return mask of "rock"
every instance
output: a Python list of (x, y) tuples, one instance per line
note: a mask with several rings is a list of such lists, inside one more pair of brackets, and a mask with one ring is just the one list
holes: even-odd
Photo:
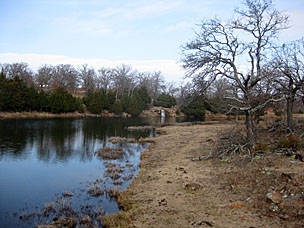
[(185, 190), (189, 190), (194, 191), (198, 190), (202, 187), (198, 184), (194, 183), (189, 183), (191, 184), (186, 184), (184, 187)]
[(280, 193), (275, 191), (270, 191), (272, 192), (268, 192), (266, 195), (267, 200), (269, 200), (271, 202), (278, 204), (283, 200), (281, 195)]
[(158, 205), (161, 206), (167, 206), (167, 203), (166, 199), (162, 199), (158, 201)]

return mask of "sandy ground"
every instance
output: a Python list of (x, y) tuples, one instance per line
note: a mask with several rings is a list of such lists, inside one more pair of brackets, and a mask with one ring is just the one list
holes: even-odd
[[(192, 161), (192, 158), (209, 154), (218, 139), (218, 133), (231, 128), (232, 124), (209, 124), (211, 125), (177, 126), (164, 127), (159, 130), (163, 133), (154, 139), (155, 143), (150, 146), (150, 150), (142, 153), (141, 169), (134, 181), (126, 190), (120, 194), (118, 201), (124, 209), (117, 215), (107, 216), (104, 223), (109, 227), (208, 227), (225, 228), (292, 227), (304, 227), (303, 216), (298, 218), (302, 221), (295, 219), (289, 222), (289, 217), (283, 218), (270, 214), (264, 210), (266, 199), (265, 192), (259, 192), (259, 186), (269, 185), (273, 183), (257, 183), (261, 180), (268, 182), (278, 177), (277, 172), (272, 174), (272, 169), (304, 173), (304, 165), (300, 162), (291, 163), (288, 159), (280, 159), (280, 169), (275, 164), (271, 164), (269, 170), (254, 165), (250, 168), (235, 167), (230, 164), (211, 160)], [(249, 173), (255, 176), (248, 178)], [(241, 184), (246, 181), (246, 186)], [(263, 201), (260, 205), (258, 200)], [(265, 175), (270, 177), (265, 179)], [(256, 191), (257, 196), (253, 195)]]

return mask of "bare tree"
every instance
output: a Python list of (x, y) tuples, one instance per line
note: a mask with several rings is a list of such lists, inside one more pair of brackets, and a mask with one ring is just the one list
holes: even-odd
[(274, 68), (277, 73), (277, 77), (275, 81), (279, 86), (279, 88), (286, 96), (287, 125), (289, 130), (293, 132), (293, 108), (297, 93), (300, 93), (304, 88), (304, 38), (290, 43), (289, 44), (285, 44), (281, 47), (276, 49), (276, 54), (274, 60)]
[(3, 64), (1, 64), (2, 71), (4, 74), (6, 78), (11, 78), (11, 79), (17, 76), (28, 84), (32, 84), (33, 82), (33, 73), (29, 68), (28, 64), (26, 63), (21, 62), (21, 63)]
[(55, 71), (53, 77), (53, 87), (63, 87), (72, 91), (77, 88), (79, 82), (78, 73), (72, 65), (68, 64), (60, 64), (55, 67)]
[[(262, 70), (263, 65), (266, 61), (266, 56), (274, 38), (277, 36), (279, 31), (286, 28), (288, 17), (273, 9), (273, 5), (271, 0), (246, 0), (244, 5), (245, 9), (236, 9), (237, 18), (231, 22), (223, 23), (218, 19), (208, 20), (202, 22), (194, 40), (183, 47), (183, 66), (187, 71), (189, 76), (193, 77), (196, 81), (203, 84), (205, 88), (211, 85), (217, 77), (222, 77), (230, 79), (236, 85), (240, 92), (237, 97), (227, 97), (238, 104), (231, 107), (245, 112), (246, 116), (246, 121), (247, 137), (249, 148), (253, 148), (255, 141), (255, 128), (253, 119), (254, 113), (276, 99), (272, 98), (268, 99), (262, 103), (256, 104), (252, 99), (255, 87), (261, 82), (264, 77)], [(249, 72), (245, 73), (240, 66), (246, 56), (250, 60)]]
[(44, 65), (39, 67), (36, 76), (36, 83), (37, 83), (39, 87), (43, 88), (45, 87), (49, 88), (49, 87), (51, 84), (53, 79), (53, 75), (55, 71), (55, 70), (54, 66), (48, 65)]
[(97, 88), (102, 88), (107, 92), (109, 88), (110, 87), (113, 80), (113, 72), (114, 70), (110, 68), (105, 68), (103, 67), (98, 70), (96, 82), (97, 86)]
[(166, 84), (164, 90), (165, 88), (165, 93), (166, 93), (173, 97), (177, 97), (176, 96), (179, 91), (179, 88), (177, 87), (175, 82), (174, 81), (170, 81), (172, 82), (169, 82)]
[(81, 81), (82, 87), (86, 89), (94, 89), (95, 87), (96, 76), (96, 72), (95, 72), (94, 68), (90, 67), (89, 68), (87, 64), (84, 64), (80, 66), (78, 72), (79, 70), (79, 77)]
[(116, 91), (116, 99), (118, 99), (118, 97), (123, 97), (125, 91), (127, 91), (129, 95), (131, 92), (135, 87), (135, 83), (134, 83), (136, 76), (136, 74), (137, 72), (133, 70), (131, 66), (122, 64), (116, 67), (113, 72), (113, 76), (114, 76), (113, 80)]
[(155, 106), (156, 99), (159, 94), (160, 94), (161, 90), (165, 87), (164, 82), (165, 82), (163, 77), (160, 71), (158, 72), (154, 72), (151, 76), (152, 84), (152, 88), (153, 102)]
[(207, 91), (207, 97), (209, 98), (213, 105), (213, 110), (218, 111), (216, 112), (226, 113), (229, 109), (227, 102), (225, 98), (226, 97), (236, 97), (236, 93), (234, 93), (234, 87), (232, 83), (226, 78), (218, 78), (220, 79), (215, 80), (212, 84)]

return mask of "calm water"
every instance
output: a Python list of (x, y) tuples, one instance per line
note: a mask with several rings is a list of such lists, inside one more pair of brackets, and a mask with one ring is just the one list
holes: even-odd
[[(113, 136), (117, 136), (129, 138), (152, 137), (152, 132), (127, 132), (127, 126), (148, 125), (151, 121), (138, 118), (125, 119), (119, 118), (86, 118), (84, 119), (53, 119), (31, 120), (0, 120), (0, 227), (34, 227), (38, 223), (46, 223), (58, 215), (58, 209), (67, 212), (66, 205), (74, 212), (78, 214), (84, 214), (88, 211), (111, 213), (119, 211), (116, 202), (108, 193), (94, 198), (88, 193), (88, 189), (93, 186), (104, 190), (115, 189), (124, 189), (132, 180), (138, 169), (140, 154), (147, 146), (136, 143), (126, 143), (112, 144), (107, 140)], [(105, 160), (97, 156), (95, 152), (104, 147), (117, 148), (123, 148), (125, 155), (115, 160)], [(114, 163), (118, 167), (124, 167), (121, 177), (116, 181), (106, 174), (106, 162)], [(51, 211), (49, 216), (42, 216), (43, 209), (46, 203), (52, 203), (56, 208), (56, 212)], [(73, 197), (62, 197), (65, 191), (72, 193)]]

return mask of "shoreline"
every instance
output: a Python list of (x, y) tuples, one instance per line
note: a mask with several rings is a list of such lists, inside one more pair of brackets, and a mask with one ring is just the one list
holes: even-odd
[(100, 114), (82, 113), (76, 113), (78, 112), (70, 113), (63, 113), (57, 114), (46, 112), (0, 112), (0, 120), (9, 119), (37, 119), (56, 118), (79, 118), (92, 117), (96, 118), (111, 117), (118, 117), (127, 118), (131, 115), (124, 113), (120, 115), (117, 115), (113, 113), (103, 113), (99, 115)]
[[(150, 144), (149, 150), (144, 151), (141, 155), (140, 170), (133, 181), (124, 192), (119, 193), (117, 200), (121, 210), (119, 214), (104, 216), (104, 227), (215, 227), (219, 228), (252, 227), (303, 227), (297, 225), (297, 221), (288, 221), (288, 218), (282, 219), (269, 209), (269, 205), (267, 201), (266, 193), (247, 186), (258, 186), (257, 182), (268, 187), (270, 180), (265, 178), (265, 172), (274, 174), (276, 178), (280, 178), (283, 172), (296, 171), (301, 174), (304, 170), (304, 164), (298, 163), (293, 166), (288, 158), (280, 157), (273, 160), (273, 166), (266, 170), (265, 160), (258, 161), (244, 168), (213, 159), (197, 161), (193, 161), (192, 158), (209, 154), (219, 139), (218, 133), (237, 127), (231, 123), (210, 123), (210, 124), (186, 126), (168, 126), (158, 129), (162, 134), (152, 139), (155, 143)], [(231, 185), (232, 180), (244, 182), (237, 185)], [(243, 125), (238, 125), (237, 128), (243, 128)]]

